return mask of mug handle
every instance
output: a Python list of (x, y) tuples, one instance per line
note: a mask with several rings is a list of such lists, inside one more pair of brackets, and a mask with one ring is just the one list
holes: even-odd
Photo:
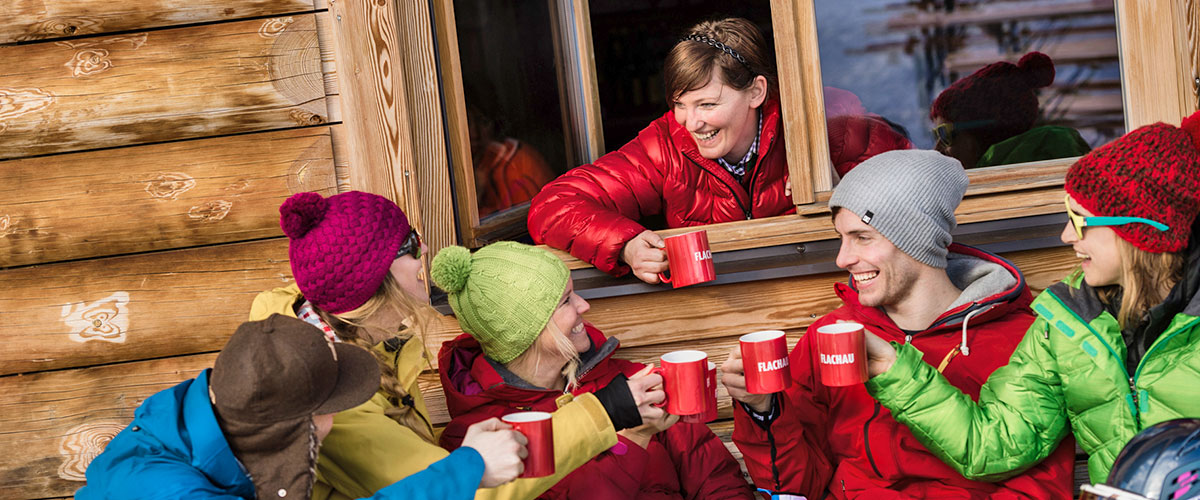
[(671, 284), (671, 279), (663, 273), (658, 273), (658, 276), (661, 282), (668, 284)]
[(657, 366), (653, 366), (649, 374), (657, 374), (664, 378), (663, 386), (664, 400), (660, 403), (651, 405), (659, 408), (665, 408), (667, 404), (668, 398), (665, 388), (665, 380), (666, 376), (663, 368)]

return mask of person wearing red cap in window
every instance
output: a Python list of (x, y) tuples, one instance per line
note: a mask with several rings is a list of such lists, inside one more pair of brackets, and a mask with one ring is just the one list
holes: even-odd
[(933, 133), (938, 151), (958, 159), (966, 169), (1077, 156), (1088, 153), (1090, 147), (1074, 129), (1060, 126), (1033, 127), (1039, 116), (1039, 105), (1036, 90), (1050, 85), (1056, 76), (1053, 61), (1043, 53), (1034, 51), (1025, 55), (1015, 64), (1003, 61), (988, 65), (957, 81), (941, 93), (932, 104), (929, 117), (934, 123)]
[(1065, 180), (1067, 222), (1060, 237), (1082, 260), (1080, 269), (1048, 288), (1031, 303), (1037, 318), (1007, 363), (989, 377), (976, 401), (953, 386), (921, 360), (921, 353), (910, 346), (895, 346), (867, 334), (870, 379), (865, 388), (942, 460), (969, 478), (993, 481), (1008, 477), (1040, 461), (1072, 432), (1088, 458), (1088, 473), (1093, 484), (1104, 481), (1122, 447), (1139, 432), (1156, 423), (1186, 415), (1200, 415), (1200, 402), (1193, 390), (1200, 382), (1200, 244), (1196, 219), (1200, 209), (1200, 116), (1198, 112), (1184, 119), (1180, 128), (1162, 122), (1141, 127), (1084, 156), (1071, 166)]

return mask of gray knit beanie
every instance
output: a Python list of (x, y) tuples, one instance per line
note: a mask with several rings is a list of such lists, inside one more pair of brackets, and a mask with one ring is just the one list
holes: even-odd
[(836, 187), (829, 203), (831, 209), (844, 208), (852, 212), (878, 231), (904, 253), (923, 263), (938, 268), (946, 268), (947, 247), (952, 243), (951, 231), (956, 227), (954, 212), (962, 200), (969, 181), (960, 161), (935, 151), (923, 150), (895, 150), (879, 154), (861, 163), (843, 177)]

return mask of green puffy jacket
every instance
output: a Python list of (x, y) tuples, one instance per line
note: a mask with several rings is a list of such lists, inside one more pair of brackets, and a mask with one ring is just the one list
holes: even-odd
[(1116, 319), (1102, 306), (1093, 289), (1082, 283), (1082, 273), (1078, 272), (1039, 295), (1031, 305), (1038, 317), (1012, 355), (1008, 364), (996, 370), (984, 385), (977, 403), (943, 379), (934, 368), (922, 362), (921, 354), (910, 345), (898, 346), (898, 358), (892, 368), (866, 382), (867, 390), (901, 422), (909, 426), (919, 440), (942, 459), (969, 479), (997, 480), (1009, 477), (1043, 460), (1066, 434), (1073, 431), (1079, 444), (1089, 456), (1088, 467), (1091, 482), (1104, 481), (1118, 452), (1137, 432), (1154, 423), (1181, 417), (1200, 417), (1200, 294), (1190, 297), (1150, 347), (1132, 374), (1125, 366), (1126, 347)]

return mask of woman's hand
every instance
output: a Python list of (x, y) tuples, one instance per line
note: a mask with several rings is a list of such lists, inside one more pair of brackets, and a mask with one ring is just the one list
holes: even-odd
[(655, 367), (647, 366), (627, 379), (627, 384), (639, 411), (644, 425), (651, 422), (665, 419), (667, 414), (662, 408), (655, 406), (665, 401), (666, 396), (662, 386), (663, 380), (661, 375), (651, 372)]
[(668, 267), (665, 253), (662, 249), (666, 246), (664, 240), (653, 231), (645, 230), (627, 242), (624, 247), (621, 254), (621, 260), (631, 267), (632, 274), (639, 279), (647, 283), (654, 284), (659, 283), (658, 273), (665, 271)]
[(893, 365), (897, 358), (896, 351), (891, 344), (885, 341), (870, 331), (864, 328), (863, 334), (867, 353), (868, 373), (869, 378), (887, 372)]
[(473, 448), (483, 457), (485, 468), (480, 487), (495, 487), (513, 480), (523, 472), (522, 459), (527, 456), (527, 439), (509, 425), (494, 417), (472, 425), (468, 427), (461, 446)]
[(722, 376), (721, 381), (726, 387), (729, 394), (734, 400), (744, 403), (758, 413), (765, 413), (770, 410), (771, 399), (772, 395), (768, 394), (752, 394), (748, 392), (745, 379), (744, 365), (740, 351), (740, 346), (734, 346), (726, 362), (721, 365)]

